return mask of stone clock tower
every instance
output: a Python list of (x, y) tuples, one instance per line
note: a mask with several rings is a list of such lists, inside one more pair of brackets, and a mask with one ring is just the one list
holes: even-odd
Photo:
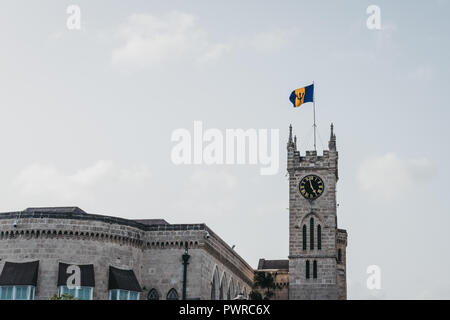
[(290, 126), (289, 139), (287, 146), (287, 168), (289, 176), (289, 299), (293, 300), (318, 299), (346, 299), (346, 258), (347, 232), (337, 227), (336, 185), (338, 180), (338, 153), (336, 149), (336, 139), (332, 124), (329, 145), (329, 150), (324, 150), (323, 155), (319, 156), (316, 151), (307, 151), (303, 156), (297, 149), (297, 139), (292, 137), (292, 126)]

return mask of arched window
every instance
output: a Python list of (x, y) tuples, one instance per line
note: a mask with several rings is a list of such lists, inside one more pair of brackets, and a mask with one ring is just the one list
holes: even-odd
[(148, 300), (159, 300), (159, 295), (156, 289), (155, 290), (154, 288), (150, 290), (147, 297)]
[(231, 300), (231, 287), (229, 287), (227, 293), (227, 300)]
[(317, 228), (317, 246), (318, 250), (321, 250), (321, 225), (318, 225)]
[(340, 249), (338, 249), (338, 259), (337, 259), (339, 264), (342, 263), (342, 250)]
[(310, 250), (314, 250), (314, 219), (312, 216), (310, 219)]
[(302, 235), (303, 237), (303, 250), (306, 250), (307, 248), (307, 229), (306, 225), (303, 225)]
[(216, 278), (214, 275), (211, 285), (211, 300), (216, 300)]
[(223, 281), (222, 281), (219, 288), (219, 300), (223, 300)]
[(313, 262), (313, 278), (316, 279), (317, 279), (317, 262), (315, 259)]
[(309, 279), (310, 277), (310, 264), (309, 260), (306, 260), (306, 279)]
[(178, 300), (178, 295), (177, 291), (173, 288), (171, 289), (170, 289), (167, 295), (167, 300)]

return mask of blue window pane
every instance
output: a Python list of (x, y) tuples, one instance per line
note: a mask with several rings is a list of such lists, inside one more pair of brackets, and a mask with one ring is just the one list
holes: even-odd
[(78, 293), (77, 298), (79, 298), (81, 300), (90, 300), (91, 298), (91, 296), (92, 288), (88, 287), (82, 287), (78, 289)]
[(15, 295), (14, 299), (17, 300), (27, 300), (28, 298), (28, 286), (16, 286), (15, 289)]
[(130, 300), (138, 300), (138, 292), (130, 292)]
[(110, 299), (113, 300), (118, 300), (118, 290), (111, 290), (110, 293)]
[(69, 294), (71, 296), (76, 297), (76, 288), (68, 289), (70, 288), (66, 287), (66, 291), (65, 293)]
[(12, 300), (13, 296), (13, 287), (11, 286), (2, 286), (4, 287), (0, 287), (0, 300)]
[(124, 290), (120, 290), (119, 293), (119, 300), (128, 300), (128, 295), (129, 291)]

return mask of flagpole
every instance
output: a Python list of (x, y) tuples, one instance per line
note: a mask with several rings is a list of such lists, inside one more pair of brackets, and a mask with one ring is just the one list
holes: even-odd
[(317, 151), (316, 148), (316, 125), (315, 108), (315, 89), (314, 80), (313, 83), (313, 89), (314, 87), (313, 96), (313, 117), (314, 125), (313, 123), (314, 131), (314, 150)]

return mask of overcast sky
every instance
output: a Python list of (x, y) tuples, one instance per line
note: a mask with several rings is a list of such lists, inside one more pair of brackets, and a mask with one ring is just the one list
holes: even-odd
[[(391, 299), (450, 298), (449, 167), (450, 112), (449, 103), (449, 1), (301, 1), (29, 1), (9, 0), (0, 3), (0, 211), (20, 210), (33, 206), (78, 206), (88, 212), (131, 218), (163, 218), (172, 223), (206, 223), (255, 268), (259, 258), (275, 259), (288, 258), (288, 182), (285, 169), (288, 126), (292, 123), (302, 152), (312, 149), (312, 103), (294, 110), (288, 99), (292, 90), (315, 81), (319, 151), (327, 147), (330, 122), (334, 122), (339, 154), (338, 224), (349, 232), (348, 265), (348, 298), (386, 298)], [(258, 165), (176, 165), (171, 162), (172, 132), (183, 127), (192, 132), (195, 119), (202, 121), (205, 128), (280, 129), (280, 169), (277, 175), (262, 176)], [(381, 290), (368, 291), (366, 267), (377, 264), (382, 271)], [(68, 30), (66, 9), (71, 3), (81, 7), (81, 30)], [(381, 8), (381, 30), (368, 30), (366, 8), (372, 4)]]

